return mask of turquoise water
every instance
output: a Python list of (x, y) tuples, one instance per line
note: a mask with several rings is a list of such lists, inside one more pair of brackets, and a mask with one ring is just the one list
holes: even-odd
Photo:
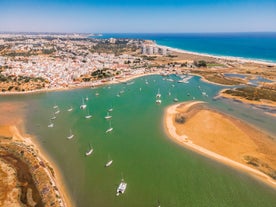
[[(28, 104), (27, 123), (27, 132), (36, 136), (39, 142), (57, 164), (61, 171), (74, 201), (77, 206), (124, 207), (146, 207), (157, 206), (157, 200), (160, 200), (161, 206), (180, 207), (186, 206), (193, 207), (225, 206), (272, 207), (276, 206), (275, 190), (254, 179), (247, 175), (190, 151), (176, 144), (167, 137), (163, 129), (163, 117), (164, 109), (173, 103), (173, 98), (177, 97), (181, 102), (194, 99), (206, 101), (209, 106), (231, 114), (247, 121), (270, 133), (276, 135), (274, 124), (276, 119), (250, 107), (246, 107), (242, 104), (223, 100), (213, 100), (213, 98), (222, 87), (201, 82), (199, 77), (193, 77), (187, 84), (165, 81), (162, 76), (155, 75), (136, 79), (133, 85), (120, 84), (91, 89), (91, 88), (68, 91), (45, 93), (23, 96), (1, 97), (1, 101), (23, 101)], [(122, 177), (128, 184), (126, 193), (116, 198), (116, 189)], [(93, 119), (85, 119), (86, 112), (79, 109), (82, 98), (88, 96), (87, 104)], [(48, 128), (49, 120), (53, 113), (55, 103), (59, 106), (61, 112), (54, 121), (54, 128)], [(104, 117), (111, 106), (113, 107), (111, 123), (114, 129), (110, 134), (104, 133), (110, 124)], [(155, 96), (159, 88), (162, 95), (162, 104), (158, 105), (155, 102)], [(94, 149), (93, 155), (88, 157), (84, 156), (90, 142)], [(113, 164), (108, 168), (104, 167), (109, 157), (113, 159)], [(67, 139), (70, 127), (75, 136), (71, 141)], [(122, 90), (126, 91), (119, 98), (117, 94)], [(71, 106), (75, 107), (71, 113), (66, 110)], [(169, 78), (179, 80), (177, 76), (173, 75)], [(206, 92), (208, 96), (202, 96), (202, 91)], [(150, 84), (145, 84), (146, 79)], [(171, 96), (167, 95), (170, 90)], [(94, 95), (98, 92), (99, 96)]]
[(108, 38), (112, 37), (119, 38), (128, 38), (147, 39), (156, 41), (158, 44), (171, 47), (189, 51), (213, 55), (224, 56), (236, 57), (256, 60), (260, 60), (270, 62), (276, 62), (276, 33), (270, 32), (272, 33), (204, 33), (164, 34), (104, 34), (101, 38)]

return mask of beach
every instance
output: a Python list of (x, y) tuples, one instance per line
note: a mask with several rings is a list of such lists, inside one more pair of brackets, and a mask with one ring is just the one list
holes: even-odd
[[(275, 148), (276, 146), (275, 139), (255, 129), (251, 126), (239, 120), (234, 118), (209, 109), (201, 102), (188, 102), (171, 106), (166, 109), (164, 121), (166, 131), (170, 138), (179, 144), (203, 155), (216, 160), (225, 164), (246, 172), (259, 179), (276, 189), (276, 180), (271, 177), (275, 176), (276, 160)], [(179, 120), (184, 120), (184, 123), (179, 123)]]
[[(62, 176), (54, 163), (49, 158), (33, 137), (24, 133), (24, 107), (27, 107), (22, 103), (0, 103), (1, 112), (0, 131), (0, 175), (5, 179), (1, 180), (1, 190), (0, 204), (3, 206), (21, 206), (22, 202), (31, 206), (38, 205), (38, 206), (45, 205), (55, 204), (55, 206), (62, 206), (69, 207), (74, 206), (71, 200)], [(21, 198), (23, 192), (25, 199), (18, 200)], [(47, 192), (41, 193), (47, 189)]]

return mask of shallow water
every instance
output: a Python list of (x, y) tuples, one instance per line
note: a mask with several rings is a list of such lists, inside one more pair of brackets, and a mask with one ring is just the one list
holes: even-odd
[[(172, 206), (176, 207), (231, 206), (276, 206), (275, 190), (243, 173), (190, 151), (178, 145), (169, 139), (164, 132), (163, 125), (163, 115), (165, 107), (171, 105), (176, 96), (180, 101), (197, 100), (202, 100), (207, 102), (209, 106), (245, 120), (270, 134), (276, 134), (276, 129), (272, 126), (276, 119), (268, 116), (262, 112), (244, 104), (223, 100), (213, 100), (213, 98), (222, 87), (202, 82), (199, 77), (193, 77), (188, 84), (178, 83), (179, 77), (174, 75), (170, 76), (175, 82), (164, 80), (162, 76), (156, 75), (135, 79), (133, 85), (119, 84), (92, 89), (79, 89), (70, 91), (43, 93), (24, 96), (1, 97), (1, 101), (23, 101), (28, 103), (29, 108), (28, 113), (27, 132), (36, 136), (39, 142), (57, 164), (63, 174), (71, 195), (77, 206), (91, 206), (112, 207), (120, 206), (145, 207), (156, 206), (159, 199), (162, 206)], [(122, 177), (128, 184), (126, 193), (116, 198), (116, 189)], [(87, 96), (90, 99), (86, 102), (93, 117), (85, 120), (86, 111), (78, 109), (83, 99)], [(59, 107), (61, 112), (56, 117), (53, 128), (48, 128), (49, 120), (54, 111), (53, 107), (56, 103)], [(114, 129), (110, 134), (104, 133), (110, 124), (104, 117), (110, 107), (113, 107), (111, 125)], [(155, 102), (155, 96), (159, 88), (162, 95), (162, 104), (158, 105)], [(85, 153), (89, 147), (90, 142), (94, 149), (92, 156), (86, 157)], [(113, 164), (108, 168), (104, 167), (109, 157), (113, 160)], [(75, 136), (71, 141), (66, 138), (69, 134), (70, 128)], [(71, 105), (75, 109), (71, 112), (66, 111)], [(117, 95), (120, 91), (125, 91), (118, 97)], [(201, 94), (206, 91), (207, 97)], [(150, 84), (145, 84), (146, 79)], [(167, 95), (171, 91), (171, 96)], [(99, 96), (94, 95), (98, 92)]]

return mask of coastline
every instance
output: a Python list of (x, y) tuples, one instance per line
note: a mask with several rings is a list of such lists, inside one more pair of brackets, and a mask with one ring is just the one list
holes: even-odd
[[(227, 157), (219, 154), (213, 151), (203, 147), (197, 144), (193, 143), (193, 139), (182, 133), (182, 134), (177, 133), (177, 129), (175, 125), (173, 120), (176, 114), (178, 113), (177, 108), (182, 105), (184, 103), (180, 103), (167, 107), (165, 110), (164, 123), (165, 127), (164, 128), (166, 133), (170, 139), (180, 145), (198, 153), (202, 155), (210, 158), (229, 166), (234, 167), (234, 168), (245, 172), (265, 183), (269, 185), (271, 187), (276, 190), (276, 181), (266, 174), (254, 168), (248, 166), (243, 163), (237, 161)], [(194, 102), (190, 102), (185, 105), (183, 110), (188, 110), (193, 106), (204, 103), (205, 102), (198, 101)]]
[(124, 77), (119, 79), (107, 81), (103, 80), (96, 81), (94, 82), (90, 82), (84, 85), (74, 85), (66, 87), (48, 88), (41, 89), (28, 91), (20, 92), (0, 92), (0, 96), (7, 96), (18, 95), (35, 94), (40, 93), (51, 92), (64, 91), (77, 89), (94, 87), (98, 87), (106, 85), (116, 84), (128, 82), (129, 81), (140, 77), (152, 75), (157, 75), (161, 73), (158, 70), (157, 72), (153, 72), (140, 74), (133, 74), (129, 76)]
[[(215, 98), (214, 96), (215, 99), (220, 98), (224, 98), (228, 99), (235, 100), (242, 102), (244, 104), (250, 104), (258, 106), (261, 106), (276, 107), (276, 103), (272, 101), (266, 100), (255, 101), (253, 100), (248, 100), (244, 98), (235, 96), (229, 94), (225, 94), (224, 91), (229, 89), (222, 89), (218, 94)], [(268, 113), (271, 114), (272, 116), (276, 116), (276, 114)]]
[[(20, 121), (16, 120), (18, 117), (14, 118), (16, 119), (10, 120), (1, 120), (0, 125), (0, 146), (3, 154), (7, 153), (7, 155), (12, 156), (16, 159), (20, 160), (28, 165), (30, 169), (28, 171), (32, 176), (34, 182), (40, 181), (35, 185), (39, 192), (43, 190), (38, 187), (48, 186), (50, 195), (53, 193), (57, 196), (55, 202), (59, 204), (59, 206), (69, 207), (73, 207), (74, 203), (72, 202), (71, 197), (63, 177), (59, 169), (56, 164), (52, 161), (47, 153), (43, 149), (36, 140), (35, 137), (29, 135), (24, 132), (24, 121), (22, 117)], [(1, 167), (3, 163), (15, 170), (15, 167), (7, 161), (1, 159), (0, 161)], [(26, 151), (26, 156), (22, 157), (18, 156), (18, 150), (20, 149)], [(38, 163), (43, 167), (36, 170), (35, 163)], [(39, 193), (43, 201), (43, 195), (46, 199), (47, 195), (41, 194)], [(33, 153), (28, 156), (28, 151)], [(19, 181), (16, 175), (16, 182), (20, 182)], [(17, 106), (13, 106), (12, 109), (14, 110)], [(5, 119), (5, 111), (3, 119)], [(43, 180), (39, 179), (43, 176)], [(18, 109), (21, 111), (23, 109)]]
[(276, 62), (271, 62), (264, 60), (257, 60), (240, 57), (216, 55), (202, 53), (190, 51), (182, 49), (170, 47), (169, 46), (161, 45), (157, 44), (158, 47), (166, 49), (174, 52), (188, 54), (194, 55), (207, 57), (224, 60), (232, 61), (236, 61), (242, 63), (253, 63), (258, 64), (271, 65), (276, 66)]

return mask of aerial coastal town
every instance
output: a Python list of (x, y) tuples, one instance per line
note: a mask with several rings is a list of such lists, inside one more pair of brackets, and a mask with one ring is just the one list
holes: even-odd
[[(228, 85), (246, 84), (260, 75), (264, 78), (273, 81), (265, 81), (257, 88), (249, 84), (242, 92), (241, 96), (246, 96), (250, 93), (249, 100), (258, 100), (265, 97), (251, 96), (257, 89), (259, 94), (265, 94), (258, 89), (275, 89), (275, 85), (273, 82), (275, 75), (275, 65), (260, 62), (235, 59), (179, 51), (175, 49), (157, 45), (154, 41), (135, 39), (95, 38), (99, 35), (91, 36), (84, 34), (9, 34), (4, 33), (0, 35), (0, 92), (3, 94), (12, 94), (20, 92), (66, 89), (80, 87), (90, 87), (100, 85), (107, 83), (114, 83), (119, 82), (131, 77), (155, 73), (164, 75), (173, 73), (184, 74), (191, 73), (201, 76), (207, 81), (219, 84)], [(226, 76), (225, 73), (233, 73), (246, 74), (246, 78)], [(224, 94), (236, 95), (241, 94), (229, 89)]]
[[(1, 49), (0, 47), (1, 92), (20, 91), (26, 91), (47, 88), (57, 88), (79, 86), (79, 87), (89, 85), (88, 82), (100, 79), (110, 80), (114, 78), (118, 79), (130, 75), (134, 75), (146, 73), (150, 67), (150, 71), (157, 69), (149, 65), (149, 61), (136, 54), (140, 53), (145, 54), (166, 55), (166, 49), (150, 46), (146, 46), (141, 40), (117, 40), (113, 38), (106, 40), (88, 38), (78, 35), (12, 35), (2, 34), (0, 38)], [(5, 81), (13, 80), (13, 84), (5, 84)], [(154, 44), (152, 41), (146, 44)]]
[[(149, 40), (112, 38), (105, 39), (85, 34), (13, 34), (1, 33), (0, 38), (0, 95), (7, 95), (40, 92), (51, 90), (61, 90), (85, 87), (95, 87), (105, 84), (126, 82), (133, 78), (153, 74), (160, 74), (169, 80), (168, 74), (191, 75), (201, 76), (204, 81), (227, 86), (239, 85), (241, 87), (225, 89), (217, 97), (232, 98), (260, 105), (275, 106), (276, 100), (276, 65), (253, 61), (249, 61), (185, 52), (179, 50), (158, 45), (153, 41)], [(51, 166), (42, 158), (31, 143), (25, 141), (12, 126), (7, 134), (0, 137), (0, 162), (10, 171), (21, 171), (30, 176), (17, 175), (18, 182), (12, 182), (11, 186), (17, 185), (21, 192), (14, 193), (20, 196), (20, 202), (28, 206), (68, 206), (55, 182), (57, 178)], [(271, 177), (275, 180), (275, 169), (263, 169)], [(5, 106), (3, 115), (8, 116), (10, 106)], [(244, 74), (244, 77), (235, 76), (230, 74)], [(13, 169), (7, 168), (6, 163), (10, 163)], [(178, 83), (187, 83), (187, 80), (183, 79)], [(271, 115), (276, 116), (275, 111), (270, 111)], [(263, 81), (258, 81), (261, 77)]]

